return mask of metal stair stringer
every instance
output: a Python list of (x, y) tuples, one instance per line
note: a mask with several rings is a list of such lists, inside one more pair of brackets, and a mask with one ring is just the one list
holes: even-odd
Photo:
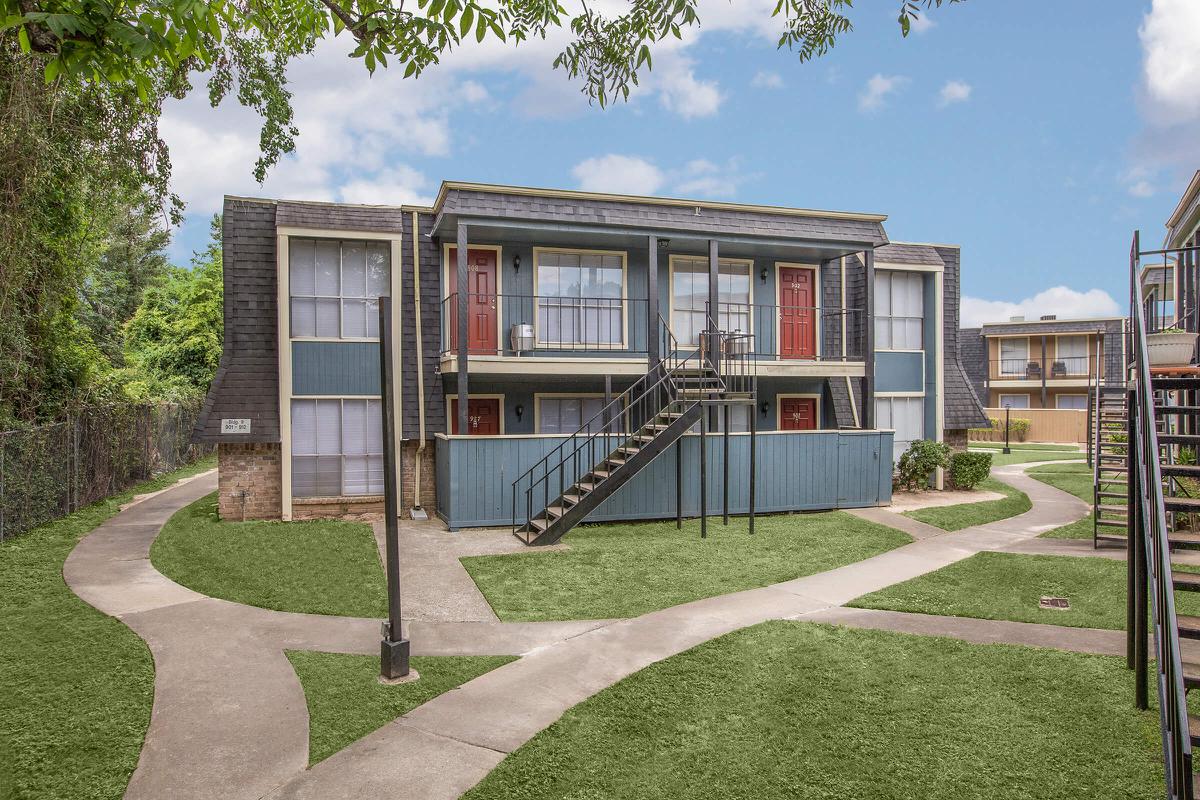
[[(583, 520), (592, 511), (664, 452), (700, 420), (705, 406), (698, 400), (672, 402), (662, 412), (618, 446), (598, 465), (577, 481), (549, 506), (525, 525), (522, 530), (528, 535), (527, 543), (533, 546), (543, 546), (553, 544)], [(598, 468), (612, 464), (611, 459), (628, 451), (628, 447), (637, 451), (622, 459), (622, 463), (602, 478), (592, 481)], [(569, 503), (567, 498), (572, 495), (578, 499)], [(653, 427), (664, 422), (666, 427)]]

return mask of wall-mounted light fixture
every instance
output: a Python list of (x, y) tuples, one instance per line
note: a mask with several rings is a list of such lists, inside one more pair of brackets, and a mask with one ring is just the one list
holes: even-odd
[(767, 267), (763, 267), (760, 273), (760, 279), (763, 284), (767, 283), (768, 272)]
[(523, 404), (517, 404), (514, 408), (514, 412), (518, 420), (522, 418), (524, 410)]
[(769, 402), (765, 401), (761, 403), (760, 410), (763, 415), (767, 414), (769, 410)]
[(514, 272), (519, 273), (521, 263), (520, 254), (514, 254), (513, 259), (513, 266)]

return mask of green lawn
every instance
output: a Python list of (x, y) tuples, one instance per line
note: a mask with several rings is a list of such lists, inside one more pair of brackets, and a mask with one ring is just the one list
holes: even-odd
[[(1011, 450), (1018, 451), (1034, 450), (1041, 451), (1062, 451), (1077, 452), (1081, 449), (1079, 445), (1069, 444), (1023, 443), (1014, 442), (1009, 445)], [(1003, 442), (977, 442), (973, 441), (968, 444), (971, 449), (1002, 449), (1004, 446)]]
[[(1089, 504), (1093, 503), (1093, 474), (1092, 467), (1082, 464), (1054, 464), (1031, 468), (1026, 472), (1029, 476), (1073, 494)], [(1092, 539), (1094, 531), (1093, 514), (1089, 514), (1085, 518), (1041, 534), (1040, 538)]]
[(175, 513), (151, 548), (151, 560), (157, 569), (180, 584), (207, 595), (254, 606), (292, 612), (361, 617), (383, 617), (387, 614), (386, 583), (370, 525), (337, 521), (277, 522), (272, 521), (222, 522), (216, 516), (216, 494), (201, 499)]
[[(983, 552), (939, 570), (856, 599), (851, 605), (858, 607), (976, 618), (1052, 624), (1066, 626), (1124, 630), (1126, 618), (1125, 602), (1126, 566), (1124, 562), (1105, 558), (1035, 555)], [(1200, 593), (1176, 592), (1177, 613), (1200, 615)], [(1070, 610), (1039, 609), (1038, 602), (1041, 596), (1066, 597), (1070, 603)]]
[(410, 665), (420, 676), (416, 682), (383, 686), (379, 681), (379, 656), (352, 655), (288, 650), (288, 656), (304, 689), (309, 715), (309, 762), (311, 766), (423, 703), (478, 676), (517, 659), (509, 656), (463, 657), (413, 657)]
[(948, 531), (954, 531), (975, 525), (984, 524), (1022, 514), (1031, 508), (1031, 503), (1024, 493), (992, 477), (988, 477), (979, 485), (979, 489), (1000, 492), (1006, 496), (1002, 499), (907, 511), (903, 515)]
[(706, 540), (699, 537), (699, 522), (690, 520), (678, 532), (673, 522), (584, 526), (571, 531), (565, 539), (570, 550), (462, 558), (463, 563), (502, 621), (529, 621), (631, 617), (697, 599), (768, 585), (859, 561), (912, 541), (906, 534), (841, 512), (758, 517), (754, 536), (748, 536), (745, 517), (732, 518), (728, 528), (711, 519)]
[(1087, 456), (1081, 451), (1074, 452), (1061, 450), (1033, 449), (1015, 449), (1009, 454), (1004, 454), (998, 450), (987, 448), (977, 448), (976, 443), (972, 443), (969, 449), (981, 452), (993, 452), (993, 467), (1014, 464), (1047, 461), (1065, 460), (1077, 458), (1083, 459)]
[(0, 615), (0, 798), (28, 800), (121, 798), (137, 761), (152, 705), (154, 669), (150, 651), (131, 630), (78, 599), (62, 581), (63, 562), (81, 537), (114, 514), (136, 494), (162, 489), (179, 479), (214, 467), (214, 457), (141, 485), (0, 544), (0, 582), (4, 607)]
[(973, 645), (953, 640), (780, 621), (735, 632), (646, 668), (580, 704), (504, 760), (464, 800), (517, 800), (683, 798), (699, 800), (839, 800), (846, 797), (879, 800), (1074, 800), (1078, 798), (1161, 798), (1164, 792), (1157, 712), (1134, 709), (1132, 674), (1121, 659), (1007, 645)]

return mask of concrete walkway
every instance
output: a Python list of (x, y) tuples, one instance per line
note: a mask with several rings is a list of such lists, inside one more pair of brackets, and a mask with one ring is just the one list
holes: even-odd
[(293, 649), (372, 654), (378, 652), (379, 622), (268, 611), (201, 596), (161, 576), (148, 561), (149, 548), (162, 525), (180, 507), (214, 490), (215, 475), (200, 476), (123, 511), (85, 537), (66, 562), (64, 576), (73, 590), (89, 603), (124, 622), (148, 642), (156, 663), (155, 702), (146, 743), (126, 796), (130, 798), (355, 798), (405, 787), (404, 796), (426, 800), (458, 797), (514, 750), (577, 703), (643, 667), (728, 632), (771, 619), (799, 619), (954, 636), (970, 641), (1014, 641), (1092, 652), (1119, 652), (1118, 633), (840, 608), (853, 598), (946, 566), (981, 551), (1011, 548), (1090, 512), (1079, 499), (1023, 475), (1024, 464), (994, 470), (996, 476), (1029, 494), (1034, 508), (1019, 517), (950, 533), (924, 525), (912, 544), (845, 567), (767, 587), (697, 601), (626, 620), (537, 623), (498, 623), (457, 559), (472, 552), (509, 552), (516, 542), (505, 534), (445, 534), (430, 526), (405, 526), (403, 547), (413, 567), (406, 597), (406, 626), (416, 654), (512, 654), (524, 657), (432, 700), (306, 771), (308, 722), (303, 691), (283, 651)]

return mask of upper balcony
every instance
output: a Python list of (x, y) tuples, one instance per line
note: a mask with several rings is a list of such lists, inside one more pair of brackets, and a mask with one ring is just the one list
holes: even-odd
[(1093, 355), (1066, 356), (1028, 357), (1009, 357), (989, 360), (988, 377), (992, 383), (1031, 383), (1040, 385), (1044, 382), (1051, 385), (1088, 385), (1095, 376), (1104, 377), (1103, 359)]
[[(669, 332), (682, 350), (697, 347), (698, 334), (704, 328), (709, 305), (701, 298), (682, 307), (662, 307), (655, 325), (649, 324), (650, 303), (647, 299), (614, 294), (591, 297), (552, 295), (474, 293), (467, 295), (467, 326), (470, 371), (514, 374), (555, 372), (641, 374), (645, 369), (651, 335), (656, 337), (657, 352), (665, 353)], [(718, 324), (721, 330), (753, 332), (750, 357), (759, 362), (759, 375), (863, 375), (866, 346), (865, 316), (861, 309), (720, 302)], [(441, 312), (441, 352), (444, 369), (453, 369), (458, 355), (459, 295), (454, 292), (443, 301)]]

